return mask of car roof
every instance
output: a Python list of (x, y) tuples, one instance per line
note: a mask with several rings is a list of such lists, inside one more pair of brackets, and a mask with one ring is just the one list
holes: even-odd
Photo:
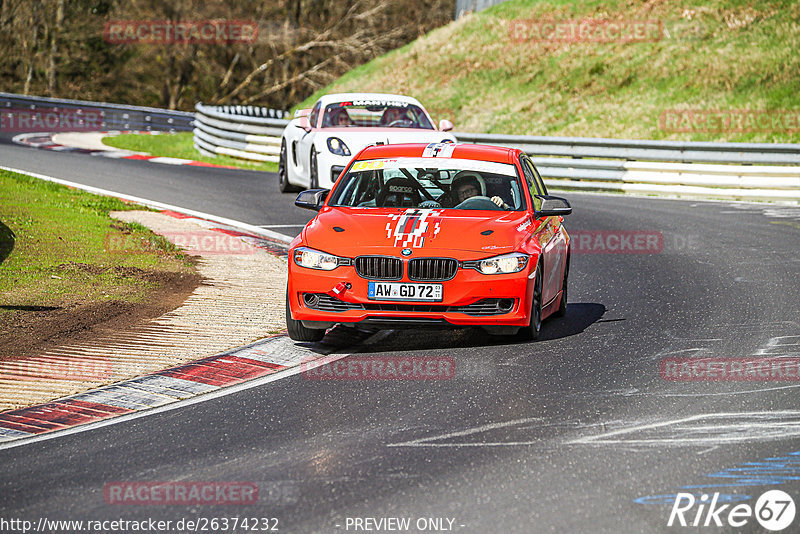
[(336, 94), (330, 94), (322, 96), (319, 100), (322, 106), (326, 106), (332, 103), (355, 100), (373, 100), (384, 101), (388, 100), (408, 103), (422, 107), (418, 100), (409, 96), (393, 94), (373, 93), (338, 93)]
[[(456, 143), (451, 155), (441, 154), (437, 155), (437, 159), (463, 159), (509, 163), (513, 164), (522, 152), (520, 149), (488, 145)], [(411, 143), (405, 144), (371, 145), (358, 154), (358, 160), (365, 160), (395, 157), (408, 157), (417, 158), (422, 157), (425, 150), (430, 144)], [(448, 143), (431, 143), (430, 145), (448, 146)]]

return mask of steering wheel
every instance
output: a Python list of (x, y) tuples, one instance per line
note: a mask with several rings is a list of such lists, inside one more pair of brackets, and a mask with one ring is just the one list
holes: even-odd
[(414, 124), (412, 120), (405, 118), (407, 119), (401, 119), (395, 120), (388, 124), (387, 127), (394, 127), (402, 125), (409, 125)]
[(483, 196), (474, 196), (467, 199), (455, 206), (455, 209), (482, 210), (502, 210), (502, 208), (493, 202), (489, 197)]
[[(406, 178), (396, 177), (387, 181), (381, 189), (376, 198), (376, 207), (383, 207), (390, 206), (395, 207), (417, 207), (421, 200), (421, 196), (415, 183)], [(405, 203), (405, 199), (409, 199), (409, 203)]]

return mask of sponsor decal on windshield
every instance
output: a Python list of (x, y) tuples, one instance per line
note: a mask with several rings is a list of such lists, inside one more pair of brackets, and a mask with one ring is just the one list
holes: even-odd
[(451, 157), (453, 153), (455, 147), (455, 143), (430, 143), (423, 151), (422, 157)]
[(387, 239), (394, 239), (394, 247), (422, 248), (425, 244), (426, 238), (434, 239), (440, 231), (441, 217), (442, 212), (437, 210), (409, 208), (403, 214), (388, 215), (390, 221), (386, 223)]
[(407, 102), (394, 101), (386, 100), (354, 100), (351, 102), (344, 102), (339, 105), (343, 106), (347, 105), (356, 106), (371, 106), (394, 107), (406, 107), (410, 104)]

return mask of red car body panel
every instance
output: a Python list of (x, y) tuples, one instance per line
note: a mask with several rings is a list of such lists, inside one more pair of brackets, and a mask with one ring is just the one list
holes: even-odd
[[(420, 226), (410, 208), (376, 208), (330, 207), (327, 202), (290, 245), (288, 287), (289, 303), (292, 319), (317, 323), (355, 323), (370, 319), (436, 320), (458, 326), (524, 326), (529, 325), (535, 272), (541, 256), (544, 264), (542, 319), (555, 312), (560, 298), (569, 240), (560, 217), (535, 218), (531, 200), (528, 195), (526, 211), (499, 211), (436, 209), (426, 216), (428, 230), (409, 257), (401, 256), (401, 249), (409, 247), (408, 234)], [(368, 299), (367, 293), (368, 280), (359, 276), (354, 265), (340, 266), (330, 271), (305, 268), (294, 262), (294, 251), (299, 245), (350, 259), (363, 255), (382, 255), (408, 260), (419, 258), (454, 258), (460, 262), (483, 259), (515, 251), (529, 255), (530, 259), (522, 272), (487, 275), (473, 269), (459, 267), (452, 279), (440, 282), (443, 286), (443, 300), (439, 302), (399, 302)], [(476, 145), (456, 145), (451, 157), (513, 164), (522, 177), (519, 159), (521, 152), (515, 149)], [(364, 306), (379, 304), (401, 305), (396, 310), (358, 309), (330, 312), (308, 307), (301, 296), (305, 293), (324, 293), (343, 301)], [(384, 158), (421, 157), (426, 145), (385, 145), (366, 147), (349, 162)], [(473, 304), (485, 298), (514, 299), (513, 309), (499, 315), (478, 316), (446, 309)], [(393, 282), (413, 283), (404, 267), (402, 278)], [(414, 304), (433, 307), (428, 312), (412, 309)], [(340, 186), (345, 171), (334, 186)], [(349, 284), (350, 288), (342, 289), (342, 283)], [(525, 180), (520, 180), (527, 191)]]

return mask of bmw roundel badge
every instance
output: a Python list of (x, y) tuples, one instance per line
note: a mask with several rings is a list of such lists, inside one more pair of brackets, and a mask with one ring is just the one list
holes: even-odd
[(404, 256), (409, 256), (412, 254), (412, 250), (407, 248), (406, 248), (402, 250), (401, 253)]

